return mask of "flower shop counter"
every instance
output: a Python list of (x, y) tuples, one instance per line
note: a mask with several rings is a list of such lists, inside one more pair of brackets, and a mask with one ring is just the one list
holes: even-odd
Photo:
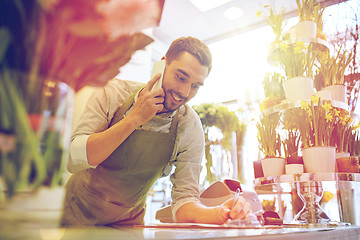
[[(360, 173), (339, 173), (331, 172), (327, 173), (307, 173), (288, 175), (262, 177), (254, 180), (255, 190), (258, 194), (280, 193), (296, 193), (304, 204), (303, 208), (299, 211), (291, 223), (300, 224), (325, 225), (329, 224), (342, 225), (360, 225), (360, 206), (357, 204), (360, 200)], [(335, 220), (330, 218), (322, 208), (319, 203), (325, 190), (329, 190), (335, 193), (339, 210), (339, 219)]]
[(17, 223), (8, 221), (0, 223), (0, 239), (10, 239), (14, 240), (21, 239), (63, 240), (74, 239), (78, 240), (113, 239), (151, 240), (154, 239), (217, 239), (250, 239), (254, 240), (267, 239), (321, 239), (359, 239), (360, 235), (360, 226), (354, 226), (330, 228), (304, 228), (284, 227), (256, 229), (250, 229), (196, 228), (151, 228), (129, 227), (117, 228), (95, 227), (73, 228), (52, 228), (46, 225), (37, 225), (36, 222), (31, 224), (24, 222)]

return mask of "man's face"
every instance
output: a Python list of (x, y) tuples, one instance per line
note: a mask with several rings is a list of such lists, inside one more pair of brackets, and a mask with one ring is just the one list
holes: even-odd
[(170, 62), (171, 63), (167, 62), (163, 79), (163, 83), (162, 87), (165, 91), (164, 108), (162, 112), (166, 112), (173, 111), (177, 109), (182, 105), (186, 103), (196, 95), (199, 89), (204, 83), (204, 81), (208, 74), (208, 67), (202, 65), (196, 57), (187, 52), (183, 52), (175, 59)]

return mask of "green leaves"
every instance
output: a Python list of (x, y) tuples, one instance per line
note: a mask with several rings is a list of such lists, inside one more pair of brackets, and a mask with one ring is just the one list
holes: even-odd
[(281, 155), (281, 141), (279, 133), (277, 133), (277, 129), (280, 123), (280, 118), (281, 114), (279, 113), (272, 113), (274, 114), (266, 115), (261, 115), (260, 120), (256, 125), (258, 132), (258, 133), (257, 137), (260, 145), (259, 144), (259, 149), (264, 153), (265, 157), (276, 157)]

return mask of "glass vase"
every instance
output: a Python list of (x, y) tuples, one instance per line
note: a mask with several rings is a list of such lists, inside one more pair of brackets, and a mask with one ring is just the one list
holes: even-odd
[(15, 74), (4, 72), (0, 77), (2, 87), (0, 95), (2, 95), (0, 100), (7, 99), (7, 102), (1, 101), (0, 108), (1, 117), (0, 122), (0, 189), (3, 194), (5, 199), (11, 199), (14, 195), (26, 192), (33, 192), (41, 186), (52, 187), (61, 185), (63, 182), (63, 172), (65, 160), (67, 157), (71, 133), (73, 106), (74, 92), (69, 86), (62, 82), (49, 79), (36, 79), (34, 86), (31, 91), (26, 91), (32, 88), (22, 87), (21, 84), (29, 80), (29, 75), (19, 74)]

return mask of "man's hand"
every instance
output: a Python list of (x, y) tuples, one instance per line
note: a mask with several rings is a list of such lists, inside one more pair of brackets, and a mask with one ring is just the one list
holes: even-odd
[(234, 220), (245, 219), (251, 212), (251, 205), (246, 201), (244, 197), (240, 196), (234, 204), (234, 200), (233, 198), (226, 201), (220, 206), (225, 209), (225, 211), (228, 215), (228, 217), (229, 219)]
[(190, 202), (192, 203), (187, 203), (182, 206), (177, 210), (176, 215), (178, 222), (192, 222), (199, 223), (220, 224), (224, 224), (231, 220), (245, 219), (251, 212), (251, 206), (244, 198), (240, 196), (233, 207), (234, 198), (229, 199), (222, 204), (218, 206), (212, 207), (206, 207), (200, 203)]
[(163, 106), (164, 98), (165, 94), (163, 89), (161, 88), (154, 91), (151, 91), (154, 85), (160, 78), (162, 74), (158, 74), (153, 77), (141, 91), (138, 99), (133, 109), (129, 115), (136, 121), (139, 126), (147, 122), (157, 114), (163, 110)]

